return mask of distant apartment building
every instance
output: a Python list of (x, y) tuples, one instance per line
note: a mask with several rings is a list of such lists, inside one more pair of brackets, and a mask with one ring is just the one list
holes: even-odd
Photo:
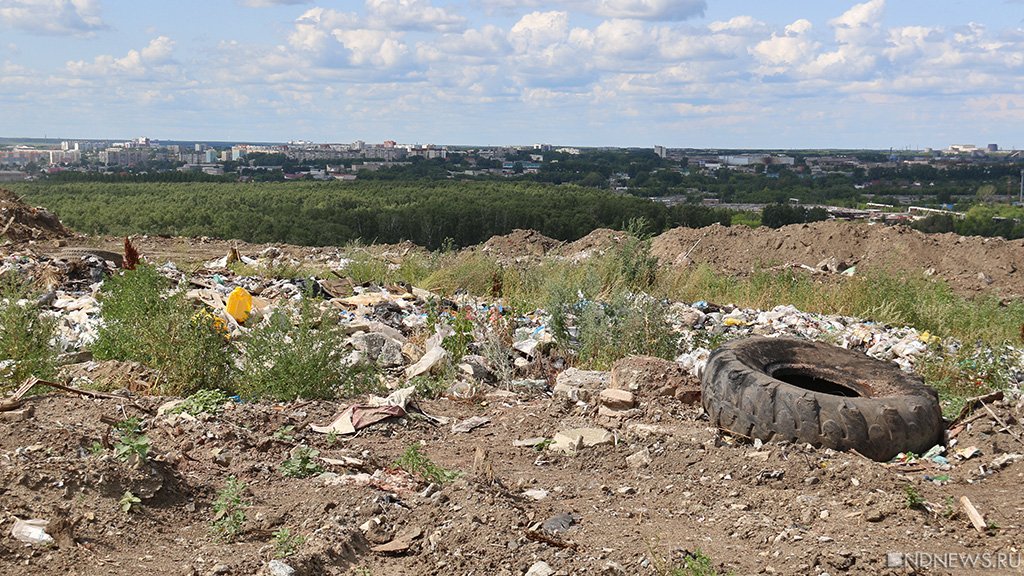
[(145, 148), (136, 148), (110, 147), (98, 153), (98, 157), (100, 162), (108, 166), (132, 166), (144, 162), (149, 159), (149, 150)]

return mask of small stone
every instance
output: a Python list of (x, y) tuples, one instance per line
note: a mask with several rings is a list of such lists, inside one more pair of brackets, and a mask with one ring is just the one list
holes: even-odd
[(295, 569), (288, 564), (278, 559), (274, 559), (269, 562), (267, 566), (268, 570), (272, 576), (293, 576), (295, 573)]
[(605, 389), (600, 392), (599, 396), (599, 400), (602, 405), (614, 410), (623, 410), (632, 408), (635, 404), (633, 393), (627, 390), (615, 389)]
[(649, 449), (645, 448), (644, 450), (635, 453), (625, 458), (627, 464), (630, 468), (637, 469), (649, 466), (652, 462)]
[(230, 567), (225, 564), (216, 564), (211, 570), (211, 574), (217, 575), (224, 574), (228, 573), (230, 571)]
[(530, 567), (527, 571), (525, 576), (550, 576), (556, 573), (554, 569), (544, 561), (539, 561), (530, 566)]

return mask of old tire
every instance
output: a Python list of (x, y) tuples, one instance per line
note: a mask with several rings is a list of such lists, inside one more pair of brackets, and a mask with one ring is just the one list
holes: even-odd
[(729, 431), (766, 441), (785, 440), (840, 450), (854, 450), (876, 461), (886, 461), (903, 451), (922, 453), (943, 440), (943, 424), (937, 393), (916, 376), (902, 371), (894, 364), (873, 359), (863, 354), (829, 345), (792, 338), (750, 337), (729, 342), (712, 353), (702, 376), (702, 403), (713, 424)]

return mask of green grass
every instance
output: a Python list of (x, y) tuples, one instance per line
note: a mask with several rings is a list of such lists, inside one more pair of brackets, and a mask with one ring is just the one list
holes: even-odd
[(56, 333), (56, 321), (51, 317), (41, 316), (39, 307), (34, 304), (30, 287), (12, 274), (0, 275), (0, 394), (8, 394), (33, 376), (43, 379), (51, 379), (57, 372), (57, 354), (51, 343)]
[(699, 549), (686, 556), (680, 565), (672, 569), (668, 572), (668, 576), (726, 576), (726, 573), (721, 573), (715, 567), (712, 559)]

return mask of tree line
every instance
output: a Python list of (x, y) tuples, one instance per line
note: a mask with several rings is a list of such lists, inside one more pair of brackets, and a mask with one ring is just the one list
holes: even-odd
[(142, 233), (158, 235), (209, 236), (260, 243), (281, 242), (302, 245), (340, 245), (352, 241), (391, 243), (407, 240), (435, 250), (449, 242), (458, 247), (479, 244), (494, 235), (506, 234), (517, 228), (531, 228), (558, 240), (575, 240), (598, 228), (623, 229), (632, 219), (643, 218), (652, 234), (677, 226), (700, 227), (714, 223), (731, 224), (731, 211), (695, 205), (668, 206), (641, 198), (577, 186), (514, 182), (387, 182), (383, 181), (262, 183), (193, 182), (63, 182), (51, 181), (12, 185), (26, 200), (56, 212), (65, 224), (84, 233), (121, 235)]

